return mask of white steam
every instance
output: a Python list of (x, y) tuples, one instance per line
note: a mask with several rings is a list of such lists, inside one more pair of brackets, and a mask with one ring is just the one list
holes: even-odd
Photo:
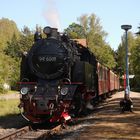
[(45, 9), (43, 14), (48, 25), (49, 26), (56, 28), (58, 28), (60, 31), (60, 20), (58, 11), (56, 7), (55, 0), (45, 0)]

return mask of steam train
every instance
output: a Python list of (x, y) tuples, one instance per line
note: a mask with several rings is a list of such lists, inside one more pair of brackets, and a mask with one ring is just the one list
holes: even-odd
[[(46, 39), (41, 37), (37, 31), (34, 37), (35, 42), (31, 48), (28, 53), (24, 53), (22, 57), (21, 67), (20, 90), (21, 95), (19, 108), (22, 110), (21, 113), (24, 118), (29, 121), (33, 123), (54, 122), (61, 122), (70, 120), (73, 116), (77, 116), (81, 113), (88, 109), (93, 110), (94, 106), (101, 98), (105, 98), (109, 94), (114, 91), (119, 89), (119, 77), (108, 68), (103, 65), (97, 61), (94, 55), (87, 47), (82, 45), (84, 43), (79, 43), (78, 40), (71, 40), (66, 34), (62, 34), (58, 33), (57, 28), (45, 27), (43, 31), (46, 35)], [(84, 41), (83, 39), (79, 41)]]

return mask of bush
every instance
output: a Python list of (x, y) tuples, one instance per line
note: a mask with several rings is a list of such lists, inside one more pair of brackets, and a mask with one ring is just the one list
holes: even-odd
[(0, 86), (0, 93), (4, 94), (8, 92), (10, 88), (10, 86), (8, 84), (4, 83), (5, 84), (1, 83)]
[(140, 92), (140, 81), (139, 83), (140, 79), (140, 75), (135, 75), (135, 76), (131, 81), (130, 79), (130, 84), (131, 90), (135, 91)]

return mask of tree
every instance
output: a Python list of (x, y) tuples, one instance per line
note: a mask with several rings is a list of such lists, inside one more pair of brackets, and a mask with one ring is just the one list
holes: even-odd
[(139, 62), (140, 58), (140, 38), (137, 38), (134, 46), (132, 50), (131, 51), (131, 60), (133, 68), (133, 69), (135, 73), (136, 74), (140, 75), (140, 66)]
[(72, 23), (71, 26), (70, 24), (68, 28), (64, 30), (68, 35), (70, 38), (74, 39), (85, 38), (85, 34), (84, 30), (82, 26), (76, 23)]
[(11, 40), (7, 42), (7, 46), (4, 50), (5, 54), (15, 59), (17, 59), (20, 55), (20, 48), (19, 41), (16, 36), (15, 34), (14, 34)]
[[(116, 63), (114, 57), (114, 52), (109, 45), (105, 44), (107, 45), (102, 46), (104, 47), (94, 48), (96, 49), (95, 52), (96, 50), (97, 59), (103, 64), (111, 69), (114, 69), (116, 67)], [(116, 72), (116, 69), (115, 70)]]
[(29, 28), (30, 27), (24, 26), (22, 30), (22, 34), (26, 36), (28, 36), (32, 34), (32, 33)]
[(25, 51), (29, 51), (29, 50), (33, 44), (34, 40), (34, 35), (32, 34), (30, 35), (26, 35), (28, 36), (22, 35), (21, 36), (19, 42), (20, 47), (19, 45), (19, 47), (21, 52), (23, 53)]
[[(3, 85), (6, 83), (7, 84), (11, 84), (11, 83), (14, 79), (16, 82), (16, 80), (19, 75), (18, 73), (17, 75), (17, 62), (9, 56), (5, 55), (4, 52), (5, 48), (7, 47), (7, 43), (8, 41), (10, 42), (14, 35), (14, 38), (18, 38), (20, 35), (20, 33), (15, 22), (6, 18), (2, 18), (1, 20), (0, 18), (0, 57), (1, 55), (0, 62), (0, 91), (4, 91)], [(14, 49), (13, 47), (12, 49)], [(14, 76), (15, 74), (15, 78)]]
[[(3, 80), (0, 82), (8, 83), (12, 86), (15, 86), (18, 80), (19, 80), (20, 72), (20, 67), (21, 55), (24, 51), (28, 51), (31, 47), (33, 43), (33, 35), (31, 31), (27, 28), (28, 27), (24, 28), (22, 32), (21, 32), (19, 37), (17, 39), (17, 37), (14, 33), (12, 39), (7, 42), (7, 45), (4, 50), (4, 58), (1, 60), (2, 66), (5, 62), (5, 67), (3, 66), (3, 70), (2, 73), (0, 73), (1, 76), (4, 75), (7, 75), (7, 77), (1, 77), (1, 79)], [(6, 59), (8, 60), (6, 61), (4, 61), (4, 59)], [(11, 67), (8, 67), (9, 66)]]
[[(125, 72), (126, 64), (125, 59), (126, 55), (125, 44), (126, 40), (125, 42), (125, 33), (121, 38), (121, 43), (120, 43), (118, 48), (117, 51), (118, 56), (117, 61), (118, 67), (122, 67), (121, 75), (123, 75)], [(135, 45), (135, 40), (133, 34), (130, 32), (128, 32), (128, 50), (131, 55), (131, 51), (133, 50), (134, 43)], [(132, 54), (129, 58), (130, 65), (129, 66), (129, 73), (132, 74), (133, 74), (133, 68), (131, 60), (131, 58)]]
[(7, 46), (4, 50), (5, 54), (17, 60), (18, 59), (20, 58), (22, 53), (26, 51), (30, 51), (29, 50), (31, 47), (33, 43), (33, 36), (34, 36), (31, 31), (30, 31), (28, 27), (24, 27), (23, 31), (22, 32), (19, 37), (18, 39), (14, 33), (13, 36), (11, 40), (7, 42)]
[(3, 51), (3, 50), (6, 46), (7, 45), (7, 41), (10, 41), (15, 33), (16, 38), (17, 37), (18, 38), (20, 34), (20, 33), (15, 22), (6, 18), (2, 18), (1, 20), (0, 18), (0, 50)]
[[(130, 55), (129, 58), (129, 74), (131, 75), (135, 75), (134, 79), (130, 79), (130, 85), (131, 89), (136, 88), (140, 86), (139, 82), (140, 78), (140, 71), (139, 73), (140, 65), (139, 61), (140, 57), (140, 52), (139, 54), (140, 50), (139, 48), (140, 44), (140, 37), (136, 37), (130, 32), (128, 32), (128, 50)], [(126, 71), (126, 63), (125, 58), (126, 58), (125, 41), (125, 33), (122, 37), (122, 40), (119, 46), (117, 51), (118, 57), (117, 61), (118, 67), (121, 67), (122, 68), (121, 72), (121, 76), (122, 74), (123, 76)]]
[(12, 57), (7, 56), (2, 53), (0, 53), (1, 57), (0, 62), (0, 91), (1, 93), (4, 89), (3, 90), (3, 85), (6, 83), (10, 85), (12, 85), (14, 82), (15, 84), (19, 76), (19, 70), (17, 68), (18, 62), (11, 58)]
[(140, 79), (140, 62), (139, 64), (140, 56), (140, 37), (139, 36), (135, 39), (135, 43), (133, 47), (132, 49), (131, 47), (131, 62), (130, 62), (133, 68), (133, 73), (135, 76), (134, 80), (133, 81), (134, 88), (138, 88), (140, 91), (140, 81), (139, 83)]
[(105, 44), (105, 40), (104, 39), (107, 35), (107, 33), (106, 32), (102, 30), (102, 26), (100, 24), (100, 20), (101, 19), (97, 18), (95, 14), (91, 14), (90, 16), (86, 15), (82, 15), (82, 16), (78, 18), (78, 20), (80, 23), (80, 24), (84, 29), (86, 37), (88, 44), (88, 45), (94, 53), (94, 49), (97, 47), (101, 47)]
[(100, 23), (100, 19), (95, 16), (97, 15), (93, 14), (92, 14), (89, 16), (85, 14), (78, 18), (79, 24), (75, 23), (73, 23), (66, 29), (65, 30), (71, 38), (86, 38), (88, 46), (95, 55), (99, 61), (105, 65), (106, 65), (110, 68), (111, 68), (115, 67), (115, 63), (113, 50), (111, 48), (105, 41), (105, 37), (107, 36), (107, 33), (103, 30), (101, 25)]

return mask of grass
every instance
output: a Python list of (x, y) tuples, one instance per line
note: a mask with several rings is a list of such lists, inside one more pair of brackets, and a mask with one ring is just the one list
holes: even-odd
[(9, 100), (0, 100), (0, 117), (9, 115), (14, 114), (19, 114), (19, 108), (18, 110), (19, 100), (17, 99), (13, 99)]
[(19, 91), (11, 90), (10, 90), (6, 93), (9, 94), (19, 93)]
[(140, 88), (131, 88), (131, 91), (138, 92), (140, 92)]
[(5, 92), (4, 93), (0, 92), (0, 95), (12, 94), (19, 93), (19, 91), (9, 90)]

